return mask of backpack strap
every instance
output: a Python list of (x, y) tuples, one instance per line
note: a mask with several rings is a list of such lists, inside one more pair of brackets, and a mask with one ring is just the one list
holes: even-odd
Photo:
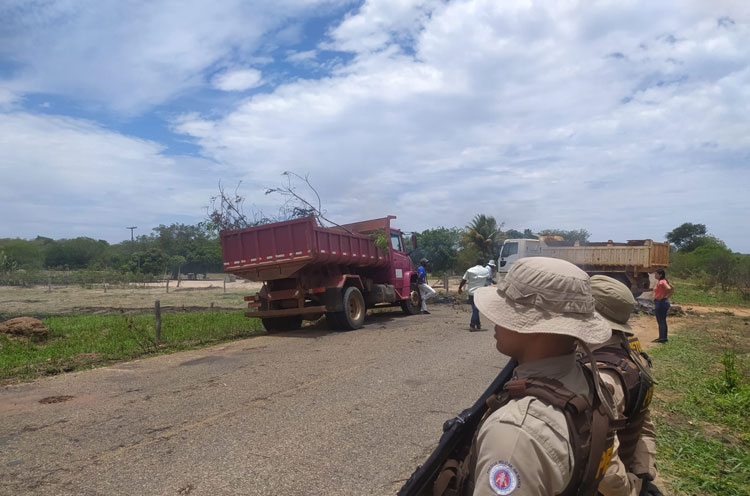
[[(567, 422), (574, 459), (574, 471), (567, 486), (558, 496), (584, 496), (595, 495), (600, 481), (606, 471), (612, 455), (613, 439), (608, 416), (596, 394), (592, 406), (587, 399), (568, 390), (559, 381), (551, 379), (528, 378), (509, 382), (506, 387), (512, 397), (516, 398), (531, 395), (563, 412)], [(593, 391), (593, 378), (588, 368), (583, 368)]]
[[(596, 494), (597, 487), (607, 468), (612, 455), (613, 437), (608, 416), (596, 394), (593, 405), (584, 397), (568, 390), (557, 379), (525, 378), (508, 381), (502, 393), (490, 396), (487, 400), (488, 409), (479, 425), (481, 426), (488, 417), (511, 400), (531, 396), (561, 411), (565, 416), (574, 459), (574, 469), (567, 487), (557, 496), (592, 496)], [(478, 454), (478, 427), (475, 433), (469, 450), (455, 459), (446, 461), (433, 487), (433, 496), (460, 496), (473, 494)], [(592, 390), (594, 390), (592, 374), (587, 367), (582, 367)]]

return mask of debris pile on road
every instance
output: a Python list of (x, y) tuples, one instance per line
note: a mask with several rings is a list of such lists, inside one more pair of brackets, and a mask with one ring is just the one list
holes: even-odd
[[(654, 304), (653, 300), (646, 298), (636, 298), (636, 304), (635, 302), (633, 313), (644, 313), (650, 315), (654, 315)], [(668, 316), (673, 316), (678, 317), (687, 315), (680, 305), (671, 305), (668, 312)]]
[(430, 302), (434, 304), (454, 304), (458, 302), (457, 298), (454, 296), (439, 294), (431, 298)]

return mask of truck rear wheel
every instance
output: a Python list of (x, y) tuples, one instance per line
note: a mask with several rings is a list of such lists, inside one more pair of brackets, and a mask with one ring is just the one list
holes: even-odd
[(353, 330), (362, 327), (365, 319), (366, 309), (364, 299), (360, 290), (355, 287), (349, 287), (344, 290), (343, 301), (344, 311), (327, 313), (326, 316), (330, 329), (341, 330)]
[(414, 315), (420, 312), (421, 301), (421, 297), (418, 286), (416, 284), (412, 284), (410, 290), (409, 298), (401, 301), (401, 307), (404, 313), (408, 315)]
[(301, 327), (302, 319), (302, 315), (297, 315), (295, 316), (265, 318), (261, 319), (263, 326), (268, 333), (282, 332), (287, 331), (296, 330)]

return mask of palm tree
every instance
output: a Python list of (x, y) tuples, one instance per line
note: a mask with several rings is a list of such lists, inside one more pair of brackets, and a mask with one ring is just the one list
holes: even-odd
[(466, 227), (463, 236), (464, 245), (474, 247), (486, 258), (493, 258), (497, 255), (499, 247), (503, 238), (503, 234), (501, 230), (502, 224), (499, 227), (495, 218), (484, 214), (477, 214)]

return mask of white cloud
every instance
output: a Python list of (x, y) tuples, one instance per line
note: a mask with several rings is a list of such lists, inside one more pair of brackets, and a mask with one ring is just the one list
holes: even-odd
[(0, 110), (7, 110), (13, 107), (18, 104), (21, 99), (19, 95), (13, 92), (6, 88), (0, 87)]
[(224, 72), (217, 75), (212, 79), (212, 86), (223, 91), (242, 91), (256, 87), (262, 84), (261, 79), (261, 72), (255, 69), (241, 69), (239, 70), (233, 70)]
[(282, 27), (278, 35), (285, 39), (295, 30), (283, 28), (291, 17), (307, 15), (322, 6), (348, 2), (348, 0), (279, 0), (273, 1), (220, 0), (209, 4), (200, 0), (131, 1), (105, 0), (70, 2), (63, 0), (34, 0), (0, 5), (0, 60), (5, 59), (13, 64), (14, 71), (9, 83), (17, 93), (41, 92), (61, 95), (79, 100), (88, 105), (104, 107), (127, 113), (137, 113), (205, 84), (204, 72), (229, 64), (246, 64), (265, 55), (256, 53), (274, 31)]
[(0, 196), (3, 200), (3, 221), (0, 225), (0, 237), (33, 237), (40, 235), (59, 237), (91, 236), (117, 241), (125, 238), (128, 232), (123, 229), (126, 225), (138, 225), (143, 234), (160, 223), (170, 223), (180, 219), (187, 222), (197, 222), (206, 212), (201, 208), (216, 191), (216, 179), (220, 173), (211, 162), (191, 157), (165, 156), (161, 144), (120, 135), (87, 121), (55, 116), (41, 116), (18, 112), (0, 115)]
[[(231, 166), (251, 184), (270, 184), (282, 170), (308, 171), (328, 202), (329, 213), (345, 220), (387, 213), (400, 214), (404, 227), (418, 229), (444, 224), (462, 224), (477, 212), (492, 213), (512, 227), (585, 227), (603, 239), (660, 237), (684, 221), (703, 222), (736, 249), (750, 250), (750, 233), (737, 231), (750, 204), (740, 189), (750, 182), (750, 92), (750, 24), (747, 9), (729, 3), (707, 10), (699, 3), (618, 3), (452, 2), (368, 2), (331, 32), (330, 47), (354, 52), (354, 61), (337, 69), (331, 77), (315, 81), (300, 80), (278, 87), (273, 93), (252, 96), (222, 119), (185, 118), (176, 129), (194, 137), (208, 156)], [(735, 21), (728, 28), (717, 21), (723, 15)]]
[(330, 34), (333, 42), (324, 46), (340, 50), (360, 53), (380, 50), (393, 43), (411, 44), (418, 31), (427, 20), (431, 12), (443, 4), (442, 0), (380, 0), (378, 1), (366, 1), (356, 14), (349, 15)]
[(314, 50), (308, 50), (299, 52), (293, 51), (286, 57), (288, 61), (296, 63), (300, 63), (312, 61), (317, 57), (317, 52)]
[[(750, 168), (750, 7), (736, 2), (580, 2), (393, 0), (367, 1), (333, 27), (313, 51), (286, 52), (288, 62), (331, 69), (326, 77), (308, 80), (293, 72), (283, 77), (265, 68), (271, 48), (301, 40), (305, 19), (321, 5), (351, 2), (288, 0), (273, 2), (223, 1), (209, 9), (202, 2), (17, 2), (0, 6), (0, 57), (15, 63), (0, 94), (0, 194), (8, 206), (0, 234), (70, 236), (95, 232), (112, 240), (125, 225), (198, 219), (219, 177), (228, 185), (243, 179), (250, 202), (272, 212), (276, 199), (263, 195), (263, 187), (278, 184), (282, 170), (309, 172), (332, 218), (347, 221), (393, 213), (406, 230), (463, 224), (480, 211), (517, 228), (588, 228), (596, 239), (658, 238), (684, 221), (704, 223), (734, 249), (750, 252), (750, 233), (745, 229)], [(131, 114), (208, 84), (230, 92), (257, 86), (265, 78), (273, 79), (276, 89), (241, 100), (226, 116), (207, 105), (187, 111), (173, 122), (173, 129), (194, 139), (207, 159), (168, 156), (160, 143), (124, 136), (94, 123), (58, 116), (36, 116), (18, 111), (18, 102), (31, 92), (57, 93)], [(50, 218), (61, 227), (50, 233)]]

